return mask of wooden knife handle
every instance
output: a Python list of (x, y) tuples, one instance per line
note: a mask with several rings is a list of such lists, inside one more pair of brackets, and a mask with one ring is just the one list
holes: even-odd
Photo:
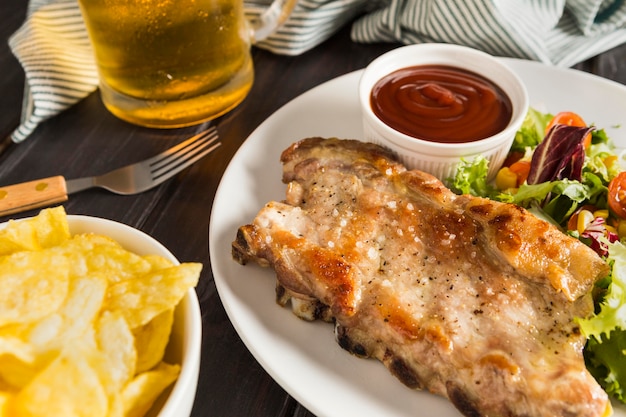
[(50, 205), (63, 202), (68, 199), (66, 184), (64, 177), (60, 176), (46, 178), (22, 183), (8, 186), (0, 187), (0, 216), (3, 216)]

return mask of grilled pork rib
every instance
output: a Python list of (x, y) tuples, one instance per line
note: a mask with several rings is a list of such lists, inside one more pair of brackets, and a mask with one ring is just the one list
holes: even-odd
[(466, 416), (603, 416), (611, 412), (608, 397), (585, 368), (582, 351), (585, 342), (574, 319), (589, 315), (593, 308), (590, 292), (595, 281), (608, 273), (608, 266), (588, 247), (519, 207), (470, 196), (456, 196), (434, 177), (419, 171), (408, 171), (386, 150), (375, 145), (351, 140), (309, 138), (292, 145), (282, 153), (283, 181), (288, 184), (286, 201), (267, 203), (250, 225), (241, 226), (233, 243), (233, 257), (244, 265), (249, 261), (274, 268), (277, 276), (277, 300), (284, 305), (290, 301), (295, 314), (309, 320), (320, 318), (334, 322), (337, 342), (345, 349), (357, 355), (379, 359), (403, 384), (445, 396)]

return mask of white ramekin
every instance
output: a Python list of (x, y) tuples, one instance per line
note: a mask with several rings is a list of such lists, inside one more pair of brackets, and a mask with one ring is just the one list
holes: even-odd
[[(361, 76), (359, 87), (359, 97), (363, 120), (364, 132), (364, 140), (382, 145), (392, 150), (409, 169), (417, 169), (430, 173), (443, 181), (454, 176), (461, 158), (470, 161), (480, 154), (489, 160), (489, 178), (492, 178), (501, 166), (524, 119), (529, 105), (528, 93), (521, 79), (505, 63), (490, 55), (478, 50), (463, 46), (448, 44), (427, 43), (400, 47), (382, 55), (370, 63)], [(476, 141), (461, 143), (446, 143), (417, 139), (397, 131), (380, 120), (374, 113), (370, 104), (370, 96), (373, 86), (383, 77), (399, 69), (420, 65), (443, 65), (456, 67), (479, 74), (495, 83), (508, 95), (512, 105), (512, 115), (509, 123), (504, 130), (490, 137)]]

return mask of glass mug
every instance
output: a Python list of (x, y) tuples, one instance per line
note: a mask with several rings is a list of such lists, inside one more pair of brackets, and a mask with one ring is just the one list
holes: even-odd
[(100, 79), (100, 91), (103, 102), (109, 111), (123, 120), (146, 127), (173, 128), (194, 125), (220, 116), (236, 107), (247, 95), (253, 83), (254, 72), (250, 49), (251, 44), (268, 36), (286, 20), (297, 0), (276, 0), (256, 19), (250, 22), (244, 17), (244, 0), (78, 0), (94, 51)]

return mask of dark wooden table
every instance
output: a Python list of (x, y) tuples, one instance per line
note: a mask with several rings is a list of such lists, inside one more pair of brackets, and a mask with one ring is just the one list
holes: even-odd
[[(276, 110), (310, 88), (338, 76), (366, 66), (373, 58), (399, 45), (389, 44), (365, 45), (350, 42), (348, 29), (344, 29), (322, 45), (300, 56), (294, 57), (278, 56), (255, 48), (253, 52), (256, 69), (256, 81), (248, 98), (235, 110), (217, 121), (223, 146), (197, 164), (155, 189), (137, 196), (119, 196), (100, 190), (91, 190), (72, 196), (65, 206), (67, 213), (104, 217), (136, 227), (161, 241), (179, 260), (202, 262), (205, 266), (197, 290), (203, 314), (203, 340), (201, 370), (193, 416), (308, 416), (312, 415), (285, 392), (262, 368), (244, 346), (227, 317), (213, 282), (208, 251), (208, 226), (214, 195), (222, 174), (236, 151), (254, 129)], [(22, 143), (9, 146), (0, 156), (0, 186), (60, 174), (69, 178), (102, 173), (115, 165), (121, 166), (150, 156), (201, 130), (207, 126), (170, 130), (156, 130), (137, 127), (118, 120), (105, 110), (96, 92), (68, 110), (40, 125), (31, 137)], [(24, 22), (26, 1), (5, 1), (0, 4), (0, 40), (0, 135), (6, 136), (19, 122), (24, 79), (23, 71), (7, 45), (8, 38)], [(626, 84), (626, 44), (576, 66), (577, 68)], [(22, 217), (34, 215), (36, 210), (13, 216)]]

